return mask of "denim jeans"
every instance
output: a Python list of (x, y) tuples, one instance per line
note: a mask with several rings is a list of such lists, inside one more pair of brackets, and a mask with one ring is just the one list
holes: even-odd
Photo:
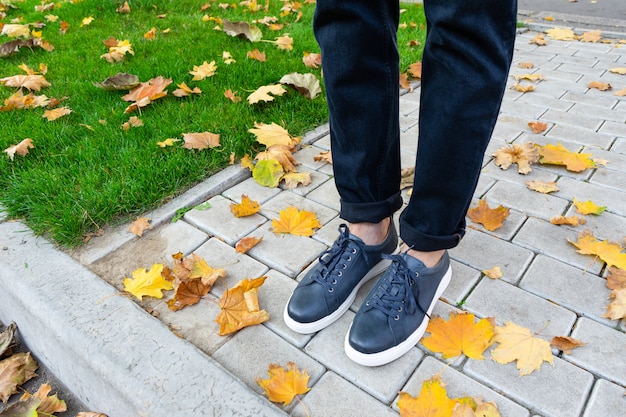
[[(414, 185), (410, 201), (400, 217), (400, 235), (405, 243), (416, 250), (429, 251), (452, 248), (457, 245), (465, 232), (465, 215), (476, 187), (485, 151), (491, 136), (500, 107), (512, 58), (516, 27), (517, 0), (423, 0), (427, 23), (427, 36), (422, 59), (423, 66), (419, 118), (419, 132)], [(316, 39), (320, 46), (330, 118), (331, 144), (335, 182), (341, 198), (341, 217), (350, 222), (379, 222), (402, 207), (400, 191), (399, 58), (396, 35), (399, 19), (398, 0), (317, 0), (314, 28)]]

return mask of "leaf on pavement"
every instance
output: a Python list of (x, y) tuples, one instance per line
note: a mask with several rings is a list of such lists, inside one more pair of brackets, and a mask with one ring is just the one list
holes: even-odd
[(32, 91), (39, 91), (43, 88), (49, 87), (51, 84), (47, 81), (43, 75), (25, 75), (21, 74), (2, 78), (0, 80), (0, 84), (10, 87), (25, 88)]
[(203, 80), (214, 75), (217, 68), (215, 61), (211, 61), (211, 64), (204, 61), (202, 65), (198, 66), (194, 65), (193, 70), (188, 72), (192, 75), (194, 75), (193, 80), (195, 81), (199, 80)]
[(548, 127), (547, 123), (542, 122), (538, 121), (533, 121), (535, 122), (528, 122), (528, 126), (532, 129), (533, 133), (538, 134), (544, 132), (547, 128)]
[(589, 31), (585, 32), (580, 36), (579, 40), (583, 42), (588, 42), (595, 43), (601, 40), (602, 39), (601, 32), (602, 31), (596, 30), (594, 31)]
[(445, 389), (439, 377), (434, 377), (423, 382), (420, 393), (417, 397), (413, 397), (409, 394), (405, 392), (399, 392), (399, 398), (398, 405), (401, 417), (450, 417), (457, 401), (449, 398)]
[(602, 317), (608, 318), (612, 320), (618, 320), (626, 318), (626, 287), (621, 289), (617, 289), (612, 291), (609, 297), (612, 301), (607, 307), (607, 311)]
[(503, 274), (501, 269), (498, 265), (488, 270), (482, 270), (481, 272), (486, 276), (491, 279), (492, 279), (496, 280), (502, 278)]
[(106, 90), (129, 90), (141, 84), (139, 77), (135, 75), (126, 73), (119, 73), (115, 75), (110, 77), (109, 77), (100, 83), (93, 83), (97, 87)]
[(525, 93), (528, 92), (532, 92), (536, 90), (536, 89), (535, 85), (529, 84), (531, 85), (523, 85), (519, 83), (515, 83), (513, 86), (513, 90), (514, 89), (517, 91)]
[(576, 40), (576, 36), (574, 32), (570, 29), (564, 28), (560, 28), (556, 27), (558, 28), (553, 28), (546, 30), (547, 35), (554, 40), (558, 40), (567, 41)]
[(257, 384), (263, 388), (269, 400), (273, 402), (282, 402), (285, 406), (291, 403), (294, 398), (298, 395), (306, 393), (311, 389), (308, 386), (309, 376), (306, 370), (300, 371), (295, 363), (288, 361), (286, 369), (277, 364), (270, 364), (268, 370), (269, 378), (264, 380), (257, 376), (256, 380)]
[(179, 252), (173, 255), (174, 265), (173, 273), (176, 281), (182, 282), (183, 281), (199, 279), (203, 284), (211, 286), (214, 284), (217, 279), (226, 277), (226, 270), (222, 268), (214, 268), (208, 265), (204, 258), (194, 253), (183, 259), (183, 254)]
[(542, 33), (539, 33), (529, 41), (529, 44), (535, 44), (539, 46), (543, 46), (547, 45), (548, 41), (547, 41)]
[(285, 183), (285, 187), (290, 190), (296, 189), (298, 185), (306, 186), (312, 183), (311, 173), (307, 172), (289, 172), (282, 177), (282, 179)]
[(504, 364), (517, 361), (516, 366), (520, 372), (520, 376), (528, 375), (534, 371), (539, 369), (544, 361), (553, 365), (553, 358), (550, 345), (547, 341), (536, 337), (527, 329), (510, 322), (506, 322), (505, 326), (495, 328), (495, 334), (493, 342), (498, 344), (496, 348), (491, 352), (492, 359), (499, 363)]
[(609, 273), (607, 277), (607, 288), (614, 290), (626, 288), (626, 270), (611, 267), (609, 269)]
[(33, 396), (23, 401), (14, 402), (14, 403), (6, 407), (0, 414), (0, 416), (7, 417), (38, 417), (37, 408), (41, 401), (39, 398)]
[(551, 346), (556, 348), (562, 351), (566, 354), (571, 354), (572, 350), (575, 348), (586, 345), (586, 343), (580, 341), (574, 338), (567, 336), (555, 336), (551, 341)]
[(35, 148), (32, 142), (32, 138), (26, 138), (19, 143), (15, 145), (13, 145), (8, 148), (4, 150), (8, 155), (12, 162), (16, 153), (20, 156), (24, 156), (29, 153), (29, 148)]
[(312, 158), (316, 162), (328, 162), (326, 163), (332, 164), (332, 155), (331, 151), (322, 151), (317, 155)]
[(261, 208), (258, 202), (249, 198), (246, 194), (242, 194), (241, 199), (241, 203), (230, 203), (230, 209), (236, 218), (249, 216), (258, 212)]
[(47, 119), (49, 121), (53, 121), (59, 119), (59, 118), (69, 114), (73, 112), (72, 111), (71, 109), (67, 107), (60, 107), (51, 110), (47, 110), (43, 113), (42, 117)]
[(607, 208), (607, 206), (599, 206), (594, 203), (590, 200), (583, 202), (579, 201), (575, 198), (573, 198), (573, 203), (576, 211), (581, 214), (586, 215), (590, 214), (599, 215), (603, 213)]
[(516, 74), (511, 76), (517, 81), (525, 80), (533, 82), (546, 80), (545, 79), (545, 77), (541, 74), (535, 73), (531, 74), (528, 73), (524, 74)]
[(37, 412), (43, 415), (53, 415), (53, 413), (61, 412), (65, 412), (67, 408), (65, 401), (59, 399), (56, 394), (51, 396), (48, 395), (52, 389), (51, 385), (48, 383), (41, 384), (37, 391), (33, 394), (25, 392), (20, 399), (20, 401), (24, 401), (32, 397), (36, 397), (40, 400), (40, 404), (36, 408)]
[(151, 219), (144, 217), (140, 217), (132, 223), (127, 230), (128, 231), (138, 236), (138, 237), (142, 237), (143, 233), (147, 230), (151, 230), (152, 226), (150, 224)]
[(218, 301), (221, 308), (220, 312), (215, 320), (220, 326), (219, 335), (226, 335), (245, 327), (262, 323), (269, 320), (269, 314), (264, 310), (260, 310), (258, 299), (258, 289), (264, 282), (267, 277), (263, 276), (255, 279), (245, 279), (240, 281), (233, 287), (227, 290)]
[(447, 321), (440, 317), (435, 317), (430, 321), (426, 330), (431, 335), (422, 339), (422, 344), (429, 349), (434, 352), (442, 353), (443, 358), (446, 359), (464, 354), (473, 359), (485, 359), (482, 355), (485, 350), (490, 346), (494, 331), (491, 319), (482, 319), (475, 323), (475, 314), (463, 313), (461, 314), (451, 314), (449, 320)]
[(540, 162), (542, 164), (546, 164), (561, 165), (565, 166), (567, 170), (575, 172), (581, 172), (589, 168), (592, 168), (596, 166), (595, 162), (591, 158), (591, 154), (580, 153), (572, 152), (567, 149), (560, 143), (556, 145), (548, 144), (544, 146), (539, 146)]
[(6, 403), (11, 395), (17, 392), (17, 387), (21, 385), (25, 382), (36, 376), (35, 370), (39, 367), (32, 357), (30, 353), (16, 353), (0, 362), (0, 400), (4, 403)]
[(282, 77), (279, 82), (284, 85), (292, 87), (307, 99), (314, 99), (319, 96), (322, 92), (319, 81), (315, 75), (310, 73), (305, 74), (295, 73), (291, 73)]
[(12, 347), (14, 343), (14, 339), (15, 331), (17, 328), (16, 324), (13, 322), (2, 332), (0, 332), (0, 358)]
[(567, 225), (576, 226), (581, 225), (586, 223), (585, 219), (575, 215), (569, 216), (558, 215), (550, 218), (550, 223), (556, 225)]
[(614, 266), (620, 269), (626, 270), (626, 253), (622, 253), (623, 248), (619, 244), (606, 241), (597, 240), (590, 231), (587, 231), (579, 233), (578, 242), (568, 241), (578, 248), (577, 252), (584, 255), (591, 255), (599, 258), (609, 266), (609, 267)]
[(184, 133), (182, 134), (184, 142), (183, 148), (190, 149), (201, 149), (214, 148), (220, 146), (220, 135), (209, 132), (204, 132), (202, 133)]
[(296, 171), (296, 165), (299, 164), (295, 158), (292, 153), (293, 148), (286, 145), (276, 144), (268, 147), (266, 150), (259, 153), (255, 156), (255, 159), (260, 161), (262, 160), (273, 159), (278, 161), (286, 172), (292, 172)]
[(273, 96), (282, 96), (286, 91), (284, 87), (280, 84), (273, 84), (260, 87), (248, 96), (247, 100), (249, 104), (255, 104), (261, 101), (268, 102), (273, 101), (275, 97)]
[(241, 253), (244, 254), (246, 253), (255, 246), (262, 241), (263, 238), (258, 238), (251, 236), (247, 237), (243, 237), (236, 245), (235, 248), (237, 253)]
[(509, 215), (509, 209), (500, 205), (494, 209), (491, 209), (485, 200), (479, 200), (478, 207), (469, 209), (467, 215), (474, 222), (483, 225), (488, 231), (493, 231), (501, 227), (504, 221)]
[(193, 305), (199, 302), (204, 296), (208, 294), (212, 286), (210, 285), (203, 284), (201, 280), (196, 279), (180, 282), (175, 288), (175, 293), (173, 298), (167, 301), (168, 308), (173, 311), (177, 311), (187, 306)]
[(272, 227), (274, 233), (286, 233), (298, 236), (313, 236), (314, 230), (322, 226), (314, 213), (304, 210), (300, 210), (294, 206), (290, 206), (280, 211), (279, 219), (272, 219)]
[(605, 91), (613, 89), (612, 88), (611, 84), (598, 81), (593, 81), (588, 84), (588, 88), (593, 89), (597, 89), (601, 91)]
[(252, 175), (256, 182), (263, 186), (271, 188), (277, 187), (284, 174), (284, 170), (280, 162), (274, 159), (260, 160), (254, 167), (252, 171)]
[(139, 268), (132, 272), (132, 278), (124, 278), (123, 282), (125, 291), (133, 295), (141, 301), (144, 295), (161, 299), (163, 297), (162, 290), (170, 290), (173, 288), (172, 283), (164, 278), (162, 274), (164, 268), (163, 264), (153, 264), (150, 270), (148, 271), (144, 268)]
[(529, 142), (522, 145), (513, 144), (499, 149), (492, 155), (495, 159), (495, 164), (505, 171), (507, 169), (514, 163), (518, 165), (518, 173), (526, 175), (531, 171), (531, 165), (539, 160), (539, 150), (533, 145), (535, 144)]
[(618, 68), (613, 68), (609, 70), (609, 72), (622, 75), (626, 75), (626, 67), (620, 67)]
[(546, 194), (559, 191), (559, 189), (556, 182), (549, 182), (538, 180), (533, 180), (531, 181), (526, 181), (526, 185), (529, 189), (537, 192)]

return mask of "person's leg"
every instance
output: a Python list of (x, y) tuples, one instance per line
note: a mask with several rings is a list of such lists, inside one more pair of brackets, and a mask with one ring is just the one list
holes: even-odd
[(314, 24), (315, 35), (321, 49), (325, 84), (329, 110), (334, 177), (341, 200), (340, 216), (349, 224), (340, 226), (340, 235), (331, 248), (320, 256), (317, 264), (308, 272), (295, 289), (284, 311), (284, 322), (295, 332), (310, 333), (318, 331), (335, 321), (348, 309), (361, 285), (384, 270), (390, 261), (382, 260), (382, 255), (393, 253), (397, 248), (398, 237), (390, 216), (403, 205), (399, 190), (400, 174), (399, 121), (399, 59), (396, 38), (399, 16), (398, 0), (317, 0)]
[(347, 356), (361, 364), (369, 366), (381, 365), (396, 359), (412, 349), (425, 332), (432, 309), (451, 279), (450, 262), (446, 249), (456, 246), (464, 234), (465, 216), (477, 183), (485, 150), (493, 130), (500, 106), (512, 57), (516, 24), (516, 0), (425, 0), (428, 33), (423, 56), (420, 126), (413, 193), (400, 219), (401, 236), (405, 244), (405, 254), (392, 256), (393, 262), (369, 294), (357, 314), (345, 341)]

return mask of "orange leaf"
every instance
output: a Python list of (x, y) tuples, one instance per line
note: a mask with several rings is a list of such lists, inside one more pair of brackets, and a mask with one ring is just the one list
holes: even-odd
[(545, 164), (564, 165), (568, 171), (580, 172), (586, 169), (595, 167), (595, 162), (590, 158), (592, 154), (587, 154), (571, 152), (565, 148), (562, 144), (558, 143), (555, 147), (555, 145), (548, 144), (544, 146), (539, 146), (540, 163)]
[(252, 280), (246, 279), (239, 282), (233, 287), (227, 290), (218, 301), (221, 308), (220, 312), (215, 320), (220, 326), (219, 334), (224, 335), (232, 333), (240, 329), (245, 327), (262, 323), (269, 320), (269, 314), (264, 310), (259, 309), (257, 290), (264, 282), (267, 277), (263, 276)]
[(531, 164), (537, 162), (539, 158), (539, 153), (533, 143), (525, 143), (521, 145), (515, 144), (499, 149), (494, 153), (492, 155), (495, 159), (494, 163), (502, 169), (506, 170), (514, 163), (518, 165), (518, 173), (523, 174), (528, 174), (531, 170)]
[(547, 182), (539, 180), (534, 180), (530, 181), (527, 181), (526, 184), (529, 189), (537, 192), (547, 194), (553, 192), (560, 191), (556, 183), (557, 182)]
[(534, 68), (534, 64), (530, 62), (520, 62), (519, 64), (518, 62), (518, 67), (526, 69), (530, 69)]
[(52, 388), (48, 382), (44, 384), (41, 384), (37, 391), (33, 394), (25, 392), (20, 399), (20, 402), (24, 401), (32, 396), (38, 398), (40, 402), (36, 409), (37, 413), (45, 415), (51, 415), (58, 412), (65, 412), (67, 408), (65, 401), (59, 399), (57, 395), (48, 396)]
[(179, 88), (173, 91), (172, 94), (177, 97), (183, 97), (188, 96), (192, 94), (201, 94), (202, 92), (197, 86), (193, 89), (187, 86), (185, 82), (182, 83), (176, 86), (180, 87)]
[(261, 160), (274, 159), (278, 161), (282, 166), (285, 172), (292, 172), (296, 170), (296, 165), (300, 165), (292, 154), (292, 148), (286, 145), (279, 144), (275, 144), (270, 146), (264, 151), (256, 155), (255, 159), (260, 161)]
[(405, 89), (409, 89), (411, 85), (407, 74), (403, 73), (401, 73), (399, 79), (399, 84), (400, 88)]
[(32, 142), (32, 138), (26, 138), (19, 143), (15, 145), (13, 145), (8, 148), (4, 150), (8, 155), (12, 162), (16, 153), (21, 156), (24, 156), (29, 153), (29, 148), (35, 148)]
[(298, 207), (290, 206), (285, 209), (280, 211), (279, 219), (272, 219), (272, 225), (274, 233), (287, 233), (298, 236), (313, 236), (313, 229), (320, 228), (321, 224), (314, 213), (303, 210), (299, 210)]
[(537, 88), (533, 85), (523, 85), (519, 83), (515, 83), (513, 87), (516, 91), (523, 92), (523, 93), (536, 91), (534, 90)]
[(190, 149), (201, 149), (214, 148), (220, 146), (220, 135), (209, 132), (204, 132), (202, 133), (186, 133), (182, 134), (184, 142), (183, 148)]
[(241, 195), (241, 204), (230, 203), (230, 210), (237, 218), (249, 216), (258, 212), (261, 208), (258, 202), (250, 199), (247, 195)]
[(151, 102), (167, 95), (167, 91), (164, 89), (173, 82), (171, 78), (166, 79), (162, 76), (158, 76), (146, 82), (142, 83), (130, 90), (128, 94), (122, 96), (122, 100), (135, 102), (125, 109), (125, 113), (129, 113), (141, 107), (144, 107), (150, 104)]
[(592, 255), (598, 257), (610, 267), (613, 266), (626, 271), (626, 253), (622, 253), (622, 248), (619, 244), (611, 243), (607, 241), (600, 241), (595, 238), (591, 232), (587, 231), (579, 234), (577, 242), (568, 241), (578, 248), (577, 252), (586, 255)]
[(426, 331), (432, 334), (422, 340), (422, 344), (429, 349), (434, 352), (442, 353), (443, 358), (445, 359), (463, 354), (473, 359), (484, 359), (482, 355), (485, 350), (490, 346), (490, 342), (494, 334), (493, 325), (489, 319), (482, 319), (475, 323), (475, 316), (472, 314), (451, 314), (448, 322), (440, 317), (433, 318), (429, 323)]
[(550, 223), (556, 225), (566, 225), (577, 226), (580, 224), (585, 224), (586, 220), (577, 216), (570, 216), (566, 217), (562, 215), (557, 215), (559, 216), (554, 216), (550, 219)]
[(241, 101), (241, 97), (238, 97), (232, 90), (228, 89), (229, 90), (225, 91), (224, 96), (230, 100), (234, 103), (240, 102)]
[(265, 53), (258, 50), (259, 49), (255, 49), (247, 52), (247, 56), (249, 59), (256, 60), (260, 62), (265, 62), (266, 60), (266, 55)]
[(258, 238), (250, 236), (251, 237), (245, 237), (240, 240), (236, 245), (235, 248), (237, 253), (241, 253), (244, 254), (246, 253), (252, 248), (262, 241), (263, 238)]
[(146, 40), (154, 40), (156, 37), (156, 27), (152, 27), (150, 30), (143, 35)]
[(290, 36), (289, 33), (285, 33), (282, 37), (277, 37), (275, 42), (271, 42), (275, 44), (276, 44), (279, 49), (288, 51), (293, 50), (293, 40)]
[(539, 33), (533, 38), (529, 41), (529, 44), (535, 44), (539, 46), (543, 46), (547, 45), (548, 42), (547, 41), (542, 33)]
[(151, 219), (144, 217), (140, 217), (129, 226), (128, 231), (140, 237), (142, 237), (144, 231), (152, 229), (152, 227), (150, 224)]
[(422, 62), (420, 61), (421, 62), (416, 62), (410, 65), (407, 71), (410, 76), (416, 79), (421, 79), (422, 73)]
[(605, 91), (613, 89), (612, 88), (611, 84), (607, 83), (603, 83), (599, 81), (593, 81), (588, 84), (588, 88), (592, 88), (597, 89), (601, 91)]
[(528, 126), (532, 129), (533, 133), (539, 134), (540, 133), (544, 132), (547, 128), (547, 123), (536, 121), (534, 122), (528, 122)]
[(551, 346), (552, 346), (562, 351), (567, 354), (571, 354), (572, 349), (582, 346), (587, 345), (581, 341), (571, 337), (565, 336), (554, 336), (551, 342)]
[(322, 62), (321, 54), (317, 53), (311, 53), (305, 52), (303, 57), (302, 60), (306, 67), (309, 68), (319, 68)]
[(478, 207), (469, 209), (467, 215), (473, 222), (481, 224), (489, 231), (493, 231), (502, 226), (503, 222), (509, 215), (509, 209), (502, 206), (501, 205), (494, 209), (490, 208), (485, 200), (480, 200)]
[(501, 364), (506, 364), (517, 360), (516, 368), (520, 371), (520, 376), (527, 375), (540, 368), (544, 360), (553, 365), (553, 358), (549, 343), (542, 339), (533, 336), (531, 332), (527, 329), (510, 322), (508, 322), (502, 327), (496, 327), (493, 342), (499, 344), (491, 353), (492, 359)]
[(327, 163), (332, 164), (332, 155), (331, 151), (322, 151), (317, 155), (312, 158), (316, 162), (322, 161)]
[(264, 390), (269, 400), (273, 402), (282, 402), (285, 406), (291, 403), (295, 396), (306, 393), (311, 389), (308, 386), (309, 376), (306, 370), (300, 371), (295, 363), (288, 361), (286, 370), (279, 365), (275, 364), (269, 364), (268, 374), (271, 378), (263, 380), (259, 376), (256, 381)]
[(73, 111), (67, 107), (61, 107), (51, 110), (47, 110), (43, 113), (42, 117), (46, 118), (49, 121), (53, 121), (63, 116), (70, 114)]
[(400, 392), (399, 397), (398, 405), (401, 417), (450, 417), (457, 401), (449, 398), (445, 389), (438, 377), (434, 377), (423, 382), (421, 390), (417, 397), (413, 397), (409, 394), (405, 392)]

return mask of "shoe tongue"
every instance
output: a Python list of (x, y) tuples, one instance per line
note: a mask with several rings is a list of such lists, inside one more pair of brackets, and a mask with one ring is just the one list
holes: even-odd
[(411, 270), (416, 272), (421, 270), (426, 269), (426, 267), (423, 263), (423, 262), (414, 257), (409, 255), (405, 252), (402, 256), (406, 263), (408, 268)]

